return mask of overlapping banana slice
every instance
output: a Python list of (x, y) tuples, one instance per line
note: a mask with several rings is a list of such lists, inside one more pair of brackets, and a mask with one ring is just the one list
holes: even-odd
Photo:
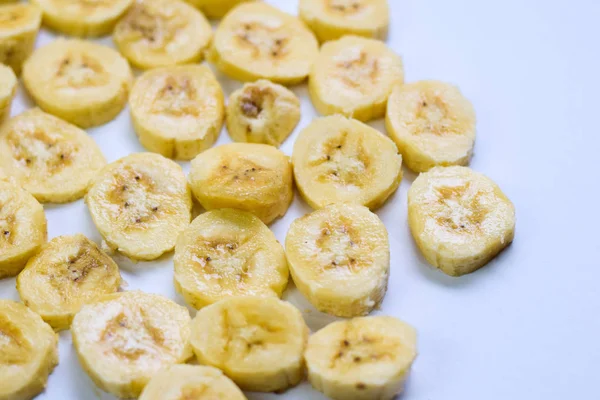
[(157, 154), (149, 153), (141, 153), (130, 155), (108, 165), (96, 177), (86, 197), (86, 201), (93, 221), (109, 247), (135, 260), (152, 260), (173, 249), (178, 235), (188, 226), (191, 218), (192, 199), (183, 170), (178, 164)]
[(386, 127), (389, 134), (396, 143), (403, 156), (407, 166), (415, 172), (424, 172), (436, 166), (467, 165), (471, 157), (476, 134), (476, 121), (475, 112), (472, 105), (461, 93), (458, 88), (447, 83), (436, 81), (422, 81), (414, 83), (396, 86), (388, 100), (386, 119)]
[(143, 146), (149, 150), (170, 158), (189, 160), (214, 144), (220, 134), (224, 117), (224, 100), (221, 88), (213, 73), (205, 66), (191, 65), (158, 68), (147, 72), (137, 79), (132, 89), (129, 101), (134, 128)]
[(221, 18), (227, 14), (230, 10), (239, 4), (249, 1), (256, 1), (254, 0), (185, 0), (189, 3), (193, 5), (201, 11), (205, 15), (210, 18), (215, 19)]
[(280, 391), (297, 384), (302, 380), (304, 373), (303, 355), (308, 335), (308, 329), (299, 310), (289, 303), (273, 298), (247, 297), (234, 297), (211, 305), (200, 310), (192, 322), (192, 330), (191, 343), (197, 358), (201, 364), (209, 365), (220, 369), (239, 386), (244, 390), (264, 392)]
[(7, 119), (10, 117), (12, 101), (16, 93), (17, 83), (17, 79), (13, 71), (10, 67), (0, 64), (0, 126)]
[(257, 216), (266, 224), (285, 214), (293, 198), (293, 183), (291, 163), (286, 155), (274, 147), (260, 144), (240, 143), (232, 143), (213, 148), (198, 155), (191, 163), (190, 181), (193, 193), (202, 206), (207, 210), (222, 208), (233, 208), (251, 212)]
[(41, 317), (23, 305), (9, 300), (0, 299), (0, 399), (13, 400), (20, 400), (31, 399), (44, 390), (50, 373), (58, 363), (58, 337), (51, 327), (43, 321)]
[(21, 71), (23, 63), (29, 56), (33, 50), (41, 22), (42, 18), (42, 14), (38, 7), (28, 4), (23, 3), (19, 4), (14, 4), (0, 5), (0, 64), (4, 64), (11, 67), (18, 76)]
[(394, 143), (388, 138), (376, 130), (358, 121), (336, 115), (316, 119), (302, 131), (295, 142), (292, 159), (296, 184), (300, 192), (309, 205), (314, 208), (320, 208), (335, 202), (353, 202), (362, 204), (372, 209), (379, 207), (397, 189), (402, 178), (402, 159)]
[(318, 43), (313, 33), (297, 18), (262, 2), (249, 2), (238, 6), (225, 16), (216, 31), (209, 58), (222, 72), (234, 79), (245, 81), (252, 81), (262, 78), (278, 83), (289, 85), (299, 83), (306, 78), (318, 52)]
[(115, 27), (113, 39), (120, 52), (136, 67), (146, 69), (157, 67), (198, 62), (203, 59), (203, 52), (210, 44), (212, 37), (212, 28), (204, 16), (192, 6), (180, 0), (137, 0)]
[(333, 400), (390, 400), (403, 391), (404, 385), (412, 364), (417, 355), (416, 344), (416, 332), (411, 326), (393, 317), (378, 316), (357, 318), (351, 320), (334, 322), (312, 335), (309, 339), (305, 355), (308, 371), (309, 380), (312, 386)]
[(313, 105), (322, 115), (329, 115), (337, 113), (363, 121), (367, 121), (385, 116), (387, 100), (394, 86), (403, 83), (403, 66), (401, 57), (396, 54), (381, 41), (354, 36), (346, 36), (338, 40), (325, 43), (311, 69), (309, 80), (309, 91)]
[(240, 89), (232, 93), (228, 101), (226, 122), (230, 137), (237, 142), (263, 143), (278, 147), (292, 132), (300, 120), (301, 115), (300, 106), (300, 101), (293, 92), (283, 86), (271, 82), (267, 80), (260, 80), (255, 82), (246, 84)]
[(37, 49), (24, 64), (23, 81), (28, 91), (39, 106), (46, 111), (83, 128), (101, 125), (115, 118), (125, 106), (132, 79), (132, 73), (127, 61), (111, 48), (88, 41), (73, 39), (58, 39)]
[(56, 330), (68, 329), (75, 314), (80, 310), (83, 305), (97, 300), (103, 296), (117, 291), (121, 283), (121, 278), (117, 264), (107, 255), (100, 250), (97, 245), (81, 234), (71, 236), (62, 236), (54, 238), (29, 260), (25, 268), (19, 275), (17, 279), (17, 289), (24, 304), (37, 313)]
[(187, 309), (162, 296), (135, 291), (107, 295), (98, 301), (84, 306), (75, 316), (71, 328), (73, 343), (83, 368), (98, 387), (118, 397), (125, 398), (138, 397), (149, 380), (160, 370), (176, 364), (183, 363), (192, 356), (190, 342), (190, 317)]
[(174, 265), (174, 281), (177, 291), (182, 294), (187, 303), (198, 309), (222, 299), (234, 296), (281, 296), (287, 284), (289, 273), (284, 249), (269, 229), (259, 218), (248, 212), (230, 209), (221, 209), (206, 212), (195, 219), (183, 234), (179, 236), (175, 250)]
[(458, 276), (472, 272), (482, 267), (513, 241), (515, 226), (515, 210), (513, 205), (496, 184), (488, 178), (466, 167), (455, 166), (453, 167), (436, 167), (425, 173), (419, 175), (412, 185), (408, 193), (408, 220), (412, 235), (426, 260), (431, 264), (451, 276)]

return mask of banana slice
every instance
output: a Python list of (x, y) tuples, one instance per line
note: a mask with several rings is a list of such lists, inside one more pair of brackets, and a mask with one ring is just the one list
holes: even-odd
[(185, 0), (189, 3), (193, 5), (201, 11), (205, 15), (209, 18), (214, 19), (219, 19), (225, 16), (228, 12), (239, 4), (249, 1), (256, 1), (254, 0)]
[(166, 157), (185, 160), (189, 160), (214, 144), (220, 134), (224, 117), (224, 100), (221, 88), (213, 73), (206, 66), (186, 65), (154, 69), (145, 73), (137, 79), (130, 96), (129, 101), (134, 128), (143, 146)]
[(228, 101), (226, 122), (230, 137), (237, 142), (246, 142), (267, 144), (277, 147), (290, 135), (297, 125), (301, 118), (300, 101), (293, 92), (283, 86), (271, 82), (267, 80), (260, 80), (255, 82), (246, 84), (240, 89), (232, 93)]
[(301, 132), (294, 145), (292, 160), (296, 184), (303, 197), (312, 208), (320, 208), (335, 202), (355, 202), (373, 209), (383, 204), (390, 195), (396, 191), (402, 178), (402, 158), (393, 142), (378, 131), (358, 121), (336, 115), (316, 119)]
[(94, 181), (86, 197), (86, 202), (95, 225), (104, 238), (108, 246), (134, 260), (152, 260), (173, 249), (178, 235), (189, 225), (191, 218), (192, 199), (183, 171), (178, 164), (159, 155), (150, 153), (141, 153), (130, 155), (110, 164), (101, 171)]
[(22, 270), (28, 259), (34, 255), (47, 240), (47, 223), (43, 207), (38, 203), (34, 197), (24, 190), (12, 183), (0, 179), (0, 278), (15, 276)]
[(212, 37), (212, 29), (210, 24), (202, 14), (193, 7), (181, 0), (137, 0), (125, 16), (116, 26), (113, 36), (114, 41), (120, 52), (135, 66), (142, 69), (198, 62), (203, 59), (203, 52), (210, 44)]
[(82, 367), (98, 387), (118, 397), (125, 398), (138, 397), (149, 380), (161, 369), (184, 362), (192, 356), (190, 342), (190, 317), (187, 309), (162, 296), (135, 291), (107, 295), (97, 302), (86, 305), (75, 315), (71, 328), (73, 343), (76, 350)]
[(217, 29), (210, 53), (209, 58), (222, 72), (234, 79), (245, 81), (252, 81), (262, 78), (278, 83), (289, 85), (300, 83), (306, 78), (318, 52), (318, 43), (312, 32), (297, 18), (262, 2), (250, 2), (241, 4), (227, 14)]
[(292, 277), (300, 292), (320, 311), (342, 317), (351, 317), (367, 314), (380, 304), (386, 292), (390, 265), (389, 245), (387, 231), (382, 221), (365, 207), (348, 203), (336, 203), (311, 213), (292, 222), (286, 237), (286, 252)]
[(383, 117), (385, 113), (387, 100), (394, 86), (403, 83), (403, 65), (401, 57), (396, 54), (381, 41), (354, 36), (346, 36), (341, 39), (325, 43), (321, 48), (320, 53), (311, 69), (309, 80), (309, 91), (313, 105), (322, 115), (340, 114), (363, 121), (367, 121), (378, 118)]
[(386, 316), (356, 318), (351, 320), (334, 322), (312, 335), (309, 339), (305, 355), (308, 371), (309, 380), (312, 386), (333, 400), (390, 400), (403, 391), (404, 385), (412, 364), (417, 355), (416, 344), (416, 332), (411, 326), (395, 318)]
[(192, 332), (191, 343), (199, 363), (219, 368), (230, 378), (244, 390), (264, 392), (280, 391), (299, 383), (304, 375), (303, 355), (309, 331), (299, 310), (289, 303), (273, 298), (245, 297), (237, 297), (224, 300), (199, 310), (192, 323)]
[(111, 48), (87, 41), (72, 39), (58, 39), (37, 49), (25, 63), (23, 73), (23, 81), (28, 91), (39, 106), (46, 111), (83, 128), (101, 125), (115, 118), (125, 106), (132, 78), (131, 70), (126, 60)]
[(13, 400), (20, 400), (31, 399), (44, 390), (49, 375), (58, 363), (58, 337), (51, 327), (44, 322), (41, 317), (23, 305), (9, 300), (0, 299), (0, 377), (0, 399)]
[(16, 93), (17, 85), (17, 79), (12, 69), (0, 63), (0, 125), (10, 117), (12, 101)]
[(41, 11), (36, 7), (32, 5), (21, 3), (23, 4), (14, 4), (0, 5), (0, 64), (4, 64), (12, 68), (15, 74), (19, 75), (21, 71), (23, 63), (33, 51), (37, 34), (41, 25), (42, 15)]
[(259, 144), (239, 143), (232, 143), (213, 148), (202, 153), (193, 160), (191, 165), (190, 180), (193, 193), (204, 209), (209, 210), (220, 208), (233, 208), (251, 212), (257, 216), (266, 224), (285, 214), (293, 198), (292, 177), (292, 168), (289, 159), (285, 154), (271, 146)]

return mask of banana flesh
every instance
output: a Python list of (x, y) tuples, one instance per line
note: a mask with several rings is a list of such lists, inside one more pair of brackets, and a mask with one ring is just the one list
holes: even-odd
[(12, 101), (16, 93), (17, 85), (17, 79), (12, 69), (6, 65), (0, 64), (0, 126), (10, 117)]
[(38, 32), (41, 24), (42, 16), (40, 9), (35, 6), (23, 3), (2, 5), (0, 1), (0, 63), (11, 67), (16, 75), (20, 75), (24, 61), (29, 57), (33, 50)]
[(239, 4), (250, 1), (256, 1), (254, 0), (185, 0), (197, 8), (207, 17), (213, 19), (219, 19), (225, 16), (228, 12)]

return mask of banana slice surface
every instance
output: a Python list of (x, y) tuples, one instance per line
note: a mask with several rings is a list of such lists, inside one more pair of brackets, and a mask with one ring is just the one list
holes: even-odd
[(41, 11), (38, 7), (28, 4), (23, 3), (2, 5), (0, 2), (0, 63), (11, 67), (17, 76), (21, 73), (23, 62), (27, 59), (34, 49), (35, 42), (42, 20), (42, 15)]
[(12, 101), (16, 93), (17, 85), (17, 78), (12, 69), (6, 65), (0, 64), (0, 125), (10, 117)]
[(205, 16), (209, 18), (216, 19), (224, 17), (229, 11), (238, 5), (242, 3), (256, 0), (185, 0), (200, 10)]

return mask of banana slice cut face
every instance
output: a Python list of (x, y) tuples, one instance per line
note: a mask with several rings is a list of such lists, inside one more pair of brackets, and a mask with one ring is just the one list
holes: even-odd
[(17, 79), (13, 71), (10, 67), (0, 64), (0, 125), (10, 117), (12, 101), (16, 93), (17, 85)]
[(381, 41), (354, 36), (346, 36), (338, 40), (325, 43), (311, 69), (309, 80), (309, 91), (313, 105), (322, 115), (331, 115), (337, 113), (363, 121), (367, 121), (385, 116), (387, 100), (394, 86), (403, 83), (404, 76), (402, 59), (390, 49)]
[(263, 143), (278, 147), (290, 135), (297, 125), (301, 118), (300, 101), (293, 92), (281, 85), (273, 83), (267, 80), (261, 80), (246, 84), (240, 89), (232, 93), (228, 101), (226, 122), (230, 137), (237, 142)]
[(402, 178), (402, 158), (393, 142), (378, 131), (358, 121), (337, 115), (316, 119), (300, 133), (294, 145), (292, 159), (296, 184), (302, 196), (312, 208), (320, 208), (335, 202), (355, 202), (373, 209), (379, 207), (398, 187)]
[(234, 79), (245, 81), (252, 81), (263, 78), (278, 83), (289, 85), (300, 83), (308, 76), (310, 68), (318, 53), (318, 43), (314, 35), (299, 19), (263, 2), (248, 2), (238, 6), (225, 16), (216, 31), (209, 58), (222, 72)]
[(189, 160), (214, 144), (220, 134), (224, 117), (224, 98), (222, 90), (214, 75), (207, 66), (185, 65), (159, 68), (148, 71), (138, 78), (133, 86), (129, 100), (133, 125), (142, 145), (149, 150), (170, 158)]
[(493, 181), (481, 174), (466, 167), (456, 166), (452, 167), (436, 167), (418, 177), (413, 183), (408, 193), (408, 220), (412, 235), (426, 260), (431, 264), (450, 276), (458, 276), (473, 272), (486, 264), (513, 241), (515, 226), (515, 211), (514, 206)]
[(96, 301), (104, 295), (116, 292), (121, 284), (121, 279), (118, 266), (111, 258), (100, 250), (97, 245), (81, 234), (71, 236), (62, 236), (54, 238), (29, 260), (25, 268), (19, 275), (17, 279), (17, 289), (24, 304), (37, 313), (56, 330), (68, 329), (75, 314), (80, 310), (83, 305)]
[(47, 223), (43, 207), (37, 201), (33, 196), (15, 184), (0, 180), (0, 278), (15, 276), (22, 270), (29, 258), (33, 256), (47, 240)]
[(221, 18), (227, 14), (230, 10), (239, 4), (250, 1), (256, 1), (254, 0), (185, 0), (189, 3), (193, 5), (197, 8), (207, 17), (213, 19), (217, 19)]
[(302, 294), (320, 311), (342, 317), (351, 317), (367, 314), (381, 303), (386, 292), (390, 265), (389, 245), (387, 231), (382, 221), (365, 207), (348, 203), (336, 203), (306, 215), (296, 220), (291, 224), (286, 237), (285, 246), (291, 274), (296, 285)]
[(390, 400), (403, 391), (404, 385), (412, 364), (417, 355), (416, 344), (416, 331), (409, 325), (395, 318), (386, 316), (365, 317), (335, 322), (318, 331), (310, 337), (305, 354), (309, 380), (313, 387), (333, 400), (373, 400)]
[(436, 81), (422, 81), (414, 83), (396, 86), (388, 100), (386, 119), (386, 127), (390, 137), (394, 140), (403, 156), (407, 166), (415, 172), (424, 172), (436, 166), (467, 165), (471, 159), (476, 133), (476, 118), (474, 109), (471, 103), (463, 96), (458, 88), (447, 83)]
[(35, 41), (41, 24), (42, 16), (40, 9), (33, 5), (22, 3), (16, 4), (8, 4), (4, 5), (0, 4), (0, 64), (4, 64), (12, 68), (16, 75), (20, 75), (23, 63), (27, 59), (34, 49)]
[(192, 6), (181, 0), (137, 0), (116, 26), (113, 35), (114, 42), (121, 53), (135, 66), (142, 69), (199, 62), (203, 59), (203, 52), (210, 44), (212, 37), (212, 29), (210, 24), (202, 14)]
[(98, 387), (120, 398), (137, 398), (150, 379), (161, 369), (187, 361), (192, 355), (190, 343), (190, 317), (187, 309), (162, 296), (135, 291), (107, 295), (98, 301), (84, 306), (75, 316), (71, 328), (73, 343), (76, 350), (82, 367)]
[(191, 163), (190, 182), (193, 193), (204, 209), (209, 210), (220, 208), (231, 208), (248, 211), (259, 217), (266, 224), (285, 214), (293, 198), (293, 188), (292, 167), (288, 156), (274, 147), (260, 144), (240, 143), (231, 143), (210, 149), (197, 156)]
[(113, 49), (92, 42), (75, 39), (58, 39), (35, 50), (24, 66), (23, 81), (28, 91), (39, 106), (44, 110), (78, 126), (85, 128), (101, 125), (115, 118), (125, 106), (132, 79), (131, 70), (126, 60)]
[(221, 301), (200, 310), (192, 322), (192, 332), (191, 343), (199, 363), (219, 368), (243, 390), (263, 392), (281, 391), (300, 382), (304, 375), (303, 355), (309, 331), (299, 310), (290, 304), (275, 298), (237, 297)]

